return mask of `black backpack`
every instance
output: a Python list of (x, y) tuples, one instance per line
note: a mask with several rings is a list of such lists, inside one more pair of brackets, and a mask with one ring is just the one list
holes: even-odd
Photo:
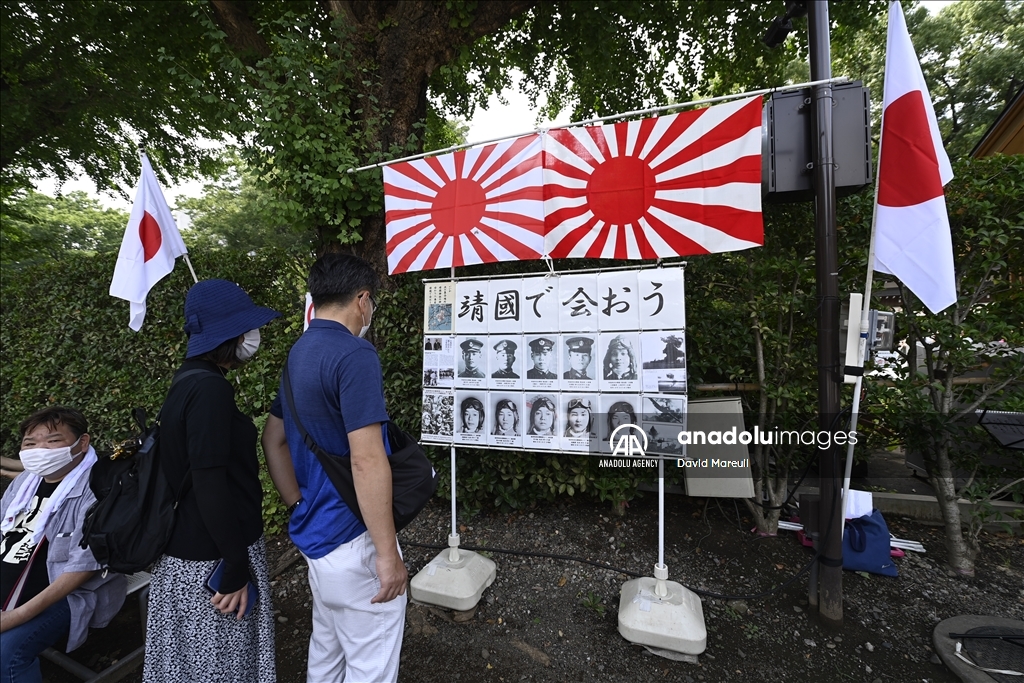
[[(169, 542), (174, 527), (175, 511), (179, 501), (191, 487), (191, 471), (187, 472), (175, 498), (160, 466), (159, 453), (159, 413), (153, 424), (147, 427), (145, 410), (137, 408), (133, 413), (142, 433), (137, 439), (138, 448), (134, 454), (120, 459), (102, 458), (92, 467), (89, 484), (96, 500), (86, 512), (81, 547), (90, 549), (98, 563), (117, 572), (128, 574), (146, 569), (158, 559)], [(186, 377), (201, 373), (216, 374), (206, 369), (192, 369), (179, 374), (172, 382), (171, 386)]]

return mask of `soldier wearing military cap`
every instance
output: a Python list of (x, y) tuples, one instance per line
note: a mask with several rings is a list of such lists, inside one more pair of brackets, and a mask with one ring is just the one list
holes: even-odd
[(491, 378), (510, 379), (519, 379), (519, 375), (514, 372), (513, 367), (516, 356), (517, 345), (513, 340), (503, 339), (494, 344), (496, 366), (501, 368), (492, 373)]
[(592, 380), (587, 373), (587, 369), (591, 362), (592, 353), (593, 339), (588, 337), (577, 336), (566, 340), (570, 367), (563, 375), (563, 379), (584, 380)]
[(468, 378), (485, 378), (485, 374), (480, 369), (478, 364), (481, 356), (481, 351), (484, 345), (480, 340), (471, 338), (464, 341), (460, 344), (462, 351), (464, 366), (464, 370), (460, 371), (459, 377)]
[(533, 366), (527, 373), (527, 379), (557, 379), (557, 375), (549, 369), (554, 359), (553, 351), (554, 343), (551, 339), (544, 337), (540, 337), (533, 340), (529, 343), (531, 350), (531, 357), (533, 362)]
[(623, 335), (618, 335), (610, 341), (603, 362), (603, 378), (607, 380), (637, 380), (637, 364), (632, 346)]
[(590, 401), (585, 398), (573, 398), (569, 400), (566, 409), (566, 428), (563, 435), (567, 437), (585, 438), (590, 436), (592, 424), (592, 406)]

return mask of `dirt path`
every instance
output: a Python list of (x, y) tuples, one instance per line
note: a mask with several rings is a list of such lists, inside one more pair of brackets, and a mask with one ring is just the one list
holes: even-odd
[[(987, 534), (975, 579), (954, 579), (944, 566), (941, 529), (898, 518), (887, 520), (896, 536), (922, 541), (928, 552), (898, 560), (898, 579), (844, 572), (845, 624), (839, 632), (825, 629), (807, 611), (805, 577), (766, 599), (734, 602), (705, 598), (703, 603), (709, 646), (697, 664), (669, 661), (627, 642), (617, 633), (618, 596), (627, 575), (571, 561), (491, 553), (498, 567), (497, 579), (473, 614), (458, 614), (428, 605), (409, 605), (399, 681), (420, 683), (534, 681), (806, 681), (956, 681), (933, 657), (930, 634), (936, 622), (960, 614), (985, 614), (1024, 619), (1024, 539)], [(781, 583), (805, 564), (811, 555), (786, 531), (779, 538), (759, 539), (749, 533), (749, 519), (729, 501), (704, 507), (704, 501), (672, 495), (667, 501), (666, 559), (672, 580), (720, 593), (753, 594)], [(650, 573), (656, 560), (657, 508), (653, 494), (633, 503), (623, 518), (613, 517), (606, 506), (558, 505), (516, 514), (482, 513), (461, 521), (462, 544), (585, 557), (629, 571)], [(275, 607), (279, 612), (277, 649), (280, 682), (303, 682), (310, 625), (310, 601), (305, 565), (300, 559), (274, 582)], [(412, 544), (445, 544), (449, 528), (448, 504), (438, 499), (401, 536), (411, 575), (439, 552)], [(93, 664), (134, 647), (139, 637), (134, 609), (126, 609), (114, 626), (95, 633), (75, 657)], [(286, 538), (270, 540), (271, 567), (291, 548)], [(73, 680), (47, 666), (44, 673), (52, 683)]]

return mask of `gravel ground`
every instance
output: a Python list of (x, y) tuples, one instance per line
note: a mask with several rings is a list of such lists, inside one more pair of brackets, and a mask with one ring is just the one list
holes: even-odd
[[(901, 576), (893, 578), (844, 572), (844, 625), (836, 631), (820, 625), (808, 609), (806, 577), (764, 599), (731, 601), (703, 598), (709, 645), (697, 664), (664, 659), (624, 640), (616, 630), (620, 586), (631, 577), (616, 570), (650, 573), (657, 558), (657, 503), (651, 493), (616, 518), (607, 507), (588, 504), (554, 505), (514, 514), (487, 512), (459, 519), (463, 545), (578, 556), (610, 565), (617, 569), (603, 569), (573, 561), (489, 552), (497, 565), (497, 578), (475, 610), (462, 614), (426, 605), (409, 604), (399, 681), (423, 683), (494, 681), (827, 681), (956, 681), (931, 651), (931, 631), (940, 620), (965, 613), (1024, 619), (1024, 538), (985, 533), (975, 578), (956, 579), (945, 566), (941, 529), (901, 518), (886, 520), (897, 537), (922, 541), (928, 552), (896, 560)], [(806, 564), (811, 555), (788, 531), (775, 538), (759, 538), (749, 533), (750, 519), (730, 501), (713, 502), (672, 495), (666, 500), (666, 560), (672, 581), (727, 594), (754, 594), (783, 582)], [(303, 682), (310, 625), (310, 599), (304, 563), (300, 559), (274, 581), (275, 607), (279, 611), (277, 649), (280, 682)], [(448, 504), (438, 499), (401, 536), (411, 576), (440, 551), (413, 544), (445, 544), (450, 525)], [(113, 626), (95, 633), (75, 657), (88, 664), (101, 664), (135, 647), (139, 638), (135, 609), (126, 609)], [(269, 541), (272, 568), (295, 551), (285, 537)], [(47, 664), (43, 673), (53, 682), (73, 680)]]

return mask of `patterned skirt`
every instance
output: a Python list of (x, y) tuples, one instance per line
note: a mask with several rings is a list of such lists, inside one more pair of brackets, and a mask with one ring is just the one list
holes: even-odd
[(274, 683), (276, 678), (274, 618), (264, 538), (262, 537), (248, 548), (251, 570), (259, 592), (259, 602), (239, 621), (236, 613), (222, 615), (210, 602), (211, 595), (204, 585), (216, 562), (186, 560), (163, 555), (154, 566), (150, 591), (143, 679), (146, 683), (189, 682)]

